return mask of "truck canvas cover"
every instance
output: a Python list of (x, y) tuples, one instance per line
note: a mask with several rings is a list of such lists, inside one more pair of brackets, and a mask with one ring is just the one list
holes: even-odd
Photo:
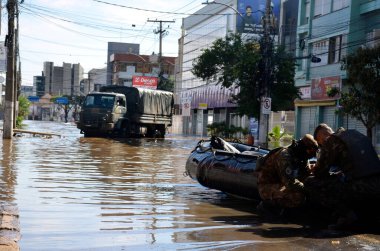
[(149, 114), (163, 116), (172, 116), (172, 109), (174, 102), (173, 93), (165, 91), (145, 89), (132, 87), (111, 85), (112, 86), (107, 86), (101, 87), (100, 92), (111, 92), (124, 94), (126, 96), (127, 104), (127, 108), (128, 112), (134, 113), (145, 114)]

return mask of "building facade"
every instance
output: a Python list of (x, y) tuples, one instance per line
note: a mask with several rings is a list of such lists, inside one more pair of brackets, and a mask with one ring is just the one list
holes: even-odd
[(35, 96), (42, 97), (45, 93), (45, 77), (43, 73), (42, 72), (42, 76), (34, 76), (33, 79), (33, 91)]
[(175, 57), (161, 57), (161, 63), (158, 56), (159, 55), (141, 55), (129, 53), (115, 53), (110, 56), (110, 64), (112, 67), (112, 85), (134, 86), (138, 87), (141, 82), (137, 80), (142, 78), (143, 76), (146, 82), (152, 82), (152, 88), (157, 87), (158, 79), (161, 71), (163, 77), (174, 81)]
[(37, 78), (34, 84), (36, 90), (38, 89), (37, 84), (44, 84), (44, 94), (40, 93), (42, 91), (39, 91), (39, 95), (43, 95), (47, 93), (53, 96), (81, 96), (80, 87), (80, 83), (83, 78), (83, 67), (79, 64), (63, 63), (62, 66), (54, 66), (54, 62), (44, 62), (42, 75), (43, 81), (37, 82)]
[[(299, 60), (296, 75), (296, 84), (302, 92), (303, 100), (295, 100), (296, 108), (296, 135), (299, 137), (305, 133), (313, 132), (314, 128), (320, 123), (326, 123), (335, 129), (341, 126), (348, 129), (356, 129), (366, 135), (366, 130), (363, 124), (356, 119), (349, 116), (338, 115), (339, 103), (339, 97), (330, 98), (326, 91), (333, 87), (345, 90), (346, 72), (342, 70), (340, 60), (346, 55), (354, 51), (361, 46), (374, 46), (380, 42), (380, 1), (354, 0), (300, 0), (299, 5), (299, 10), (297, 34), (298, 41), (297, 50), (298, 56), (305, 58), (309, 55), (315, 55), (320, 58), (320, 62), (314, 63), (307, 59)], [(380, 150), (380, 126), (377, 126), (373, 134), (375, 135), (373, 144)]]
[[(193, 61), (201, 55), (204, 49), (209, 48), (216, 39), (223, 38), (229, 33), (240, 32), (243, 38), (258, 37), (262, 29), (262, 15), (265, 9), (266, 0), (221, 0), (216, 3), (209, 4), (192, 15), (183, 19), (183, 26), (182, 36), (179, 40), (179, 54), (176, 78), (175, 95), (175, 100), (176, 114), (174, 121), (174, 133), (205, 136), (207, 135), (207, 125), (217, 122), (224, 122), (228, 125), (246, 128), (256, 128), (255, 132), (251, 131), (252, 134), (257, 137), (257, 120), (253, 118), (249, 118), (245, 116), (238, 116), (236, 112), (237, 105), (230, 102), (231, 96), (240, 90), (223, 88), (214, 81), (204, 81), (191, 73)], [(275, 25), (276, 41), (278, 41), (281, 22), (281, 0), (272, 1), (273, 5), (272, 11), (276, 15), (273, 22)], [(296, 38), (296, 25), (293, 30), (287, 32), (287, 38), (289, 42)], [(247, 12), (247, 8), (251, 8), (253, 14), (252, 20), (248, 21)], [(271, 114), (270, 121), (279, 121), (275, 118), (279, 114)], [(291, 20), (297, 19), (297, 15), (293, 13), (293, 19), (289, 13), (287, 17)], [(273, 128), (276, 124), (270, 124), (269, 128)], [(286, 116), (290, 119), (294, 116)], [(288, 125), (295, 125), (292, 122)]]
[(113, 66), (111, 63), (111, 55), (121, 53), (129, 53), (139, 55), (140, 53), (140, 45), (138, 44), (128, 43), (112, 42), (108, 42), (107, 61), (107, 85), (111, 85), (112, 84), (113, 72)]
[(101, 87), (106, 85), (107, 81), (107, 67), (103, 67), (105, 68), (97, 69), (93, 68), (86, 74), (88, 74), (88, 78), (82, 80), (81, 83), (80, 90), (81, 94), (86, 95), (91, 92), (94, 91), (99, 91)]

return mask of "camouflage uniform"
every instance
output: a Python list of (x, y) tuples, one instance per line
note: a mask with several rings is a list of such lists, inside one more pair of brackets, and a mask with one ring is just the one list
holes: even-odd
[(286, 208), (292, 208), (300, 206), (305, 200), (305, 195), (303, 189), (303, 183), (301, 182), (308, 174), (308, 157), (302, 154), (304, 150), (299, 152), (301, 146), (293, 142), (293, 144), (286, 148), (279, 148), (271, 151), (264, 159), (259, 161), (258, 176), (258, 187), (259, 193), (263, 201), (268, 201), (279, 207)]
[(305, 180), (305, 188), (312, 202), (343, 212), (355, 207), (359, 205), (360, 207), (378, 202), (380, 198), (380, 162), (375, 152), (369, 139), (365, 136), (353, 130), (347, 130), (332, 134), (321, 147), (317, 162), (314, 168), (314, 176)]

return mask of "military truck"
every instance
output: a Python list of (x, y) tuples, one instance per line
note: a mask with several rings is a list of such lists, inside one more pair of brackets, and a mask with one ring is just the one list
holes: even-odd
[(95, 136), (142, 137), (140, 136), (152, 137), (164, 137), (167, 127), (171, 126), (174, 101), (173, 94), (170, 92), (132, 87), (111, 85), (102, 87), (99, 92), (93, 92), (87, 95), (82, 105), (77, 127), (85, 137)]

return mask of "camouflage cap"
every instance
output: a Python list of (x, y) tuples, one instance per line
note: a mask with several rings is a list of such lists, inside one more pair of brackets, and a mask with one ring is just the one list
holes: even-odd
[(305, 134), (303, 138), (300, 140), (303, 144), (305, 147), (314, 149), (318, 149), (318, 144), (317, 142), (311, 134)]

